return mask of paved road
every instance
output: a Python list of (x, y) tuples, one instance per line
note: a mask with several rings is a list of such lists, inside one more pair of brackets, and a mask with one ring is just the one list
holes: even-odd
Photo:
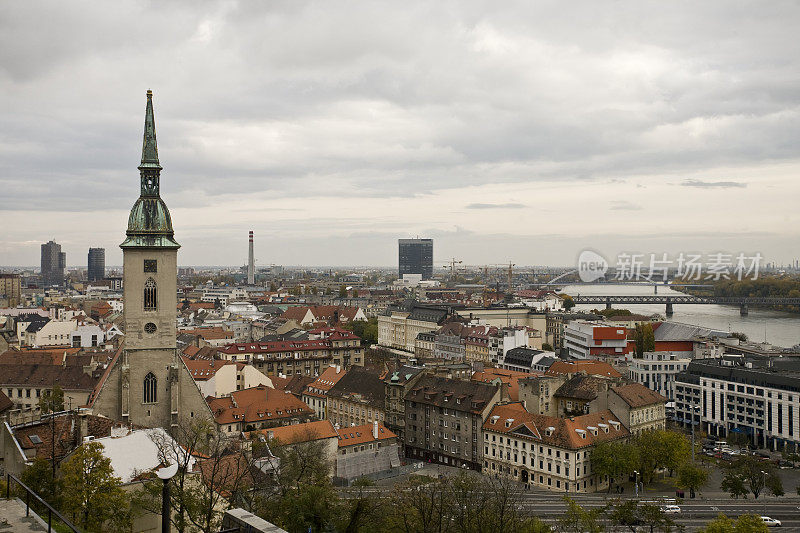
[[(677, 524), (685, 526), (687, 531), (693, 531), (702, 527), (709, 521), (721, 513), (733, 518), (743, 514), (766, 515), (782, 521), (783, 530), (800, 531), (800, 499), (795, 498), (791, 499), (773, 501), (735, 500), (731, 499), (683, 502), (679, 504), (682, 511), (680, 515), (674, 515), (673, 518)], [(555, 498), (543, 498), (541, 494), (525, 494), (520, 505), (524, 510), (540, 517), (547, 523), (556, 524), (559, 518), (564, 512), (565, 506), (562, 500)], [(585, 509), (604, 507), (609, 501), (595, 495), (575, 495), (574, 499)]]

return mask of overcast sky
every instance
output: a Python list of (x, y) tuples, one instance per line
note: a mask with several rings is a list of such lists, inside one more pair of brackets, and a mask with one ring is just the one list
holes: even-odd
[(437, 262), (454, 256), (468, 264), (573, 264), (579, 252), (589, 247), (611, 258), (619, 252), (761, 252), (768, 260), (789, 261), (800, 256), (800, 10), (799, 2), (363, 2), (191, 2), (3, 2), (0, 19), (0, 265), (39, 265), (40, 244), (52, 238), (64, 245), (69, 265), (85, 265), (89, 246), (105, 246), (108, 265), (119, 264), (128, 212), (140, 192), (138, 174), (146, 90), (153, 89), (162, 173), (162, 195), (171, 211), (183, 265), (240, 265), (247, 259), (247, 230), (255, 230), (257, 263), (293, 265), (395, 265), (398, 237), (432, 237)]

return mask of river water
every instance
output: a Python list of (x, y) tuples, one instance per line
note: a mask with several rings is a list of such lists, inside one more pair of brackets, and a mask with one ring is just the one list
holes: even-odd
[[(742, 318), (738, 306), (673, 304), (674, 316), (665, 320), (703, 326), (719, 330), (739, 332), (745, 333), (751, 341), (760, 342), (766, 341), (777, 346), (790, 347), (800, 343), (800, 314), (795, 314), (765, 309), (750, 307), (748, 316)], [(574, 296), (599, 296), (655, 295), (651, 286), (587, 284), (565, 286), (560, 293)], [(661, 304), (618, 304), (614, 307), (629, 309), (633, 313), (648, 315), (656, 313), (665, 316), (665, 306)], [(658, 295), (679, 295), (684, 294), (665, 286), (658, 286)], [(577, 305), (575, 309), (588, 311), (595, 308), (604, 309), (605, 305)]]

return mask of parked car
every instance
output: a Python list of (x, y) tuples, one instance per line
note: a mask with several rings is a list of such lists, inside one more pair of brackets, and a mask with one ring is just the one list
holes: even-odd
[(668, 515), (672, 515), (681, 514), (681, 509), (679, 506), (675, 505), (666, 505), (661, 507), (661, 511), (665, 514)]
[(761, 518), (764, 523), (767, 527), (781, 527), (781, 521), (767, 516), (761, 516)]

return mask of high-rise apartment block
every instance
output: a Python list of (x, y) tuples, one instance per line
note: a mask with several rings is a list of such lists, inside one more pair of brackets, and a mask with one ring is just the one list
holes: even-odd
[(43, 285), (62, 285), (65, 279), (66, 253), (61, 251), (61, 245), (51, 240), (47, 243), (41, 245), (41, 276)]
[(20, 275), (16, 274), (10, 274), (0, 273), (0, 306), (15, 307), (19, 305), (21, 300), (21, 282)]
[(89, 282), (101, 280), (105, 277), (105, 248), (89, 248), (88, 257), (88, 278)]
[(433, 239), (399, 239), (399, 277), (402, 278), (404, 274), (421, 274), (423, 280), (431, 279), (433, 271)]

